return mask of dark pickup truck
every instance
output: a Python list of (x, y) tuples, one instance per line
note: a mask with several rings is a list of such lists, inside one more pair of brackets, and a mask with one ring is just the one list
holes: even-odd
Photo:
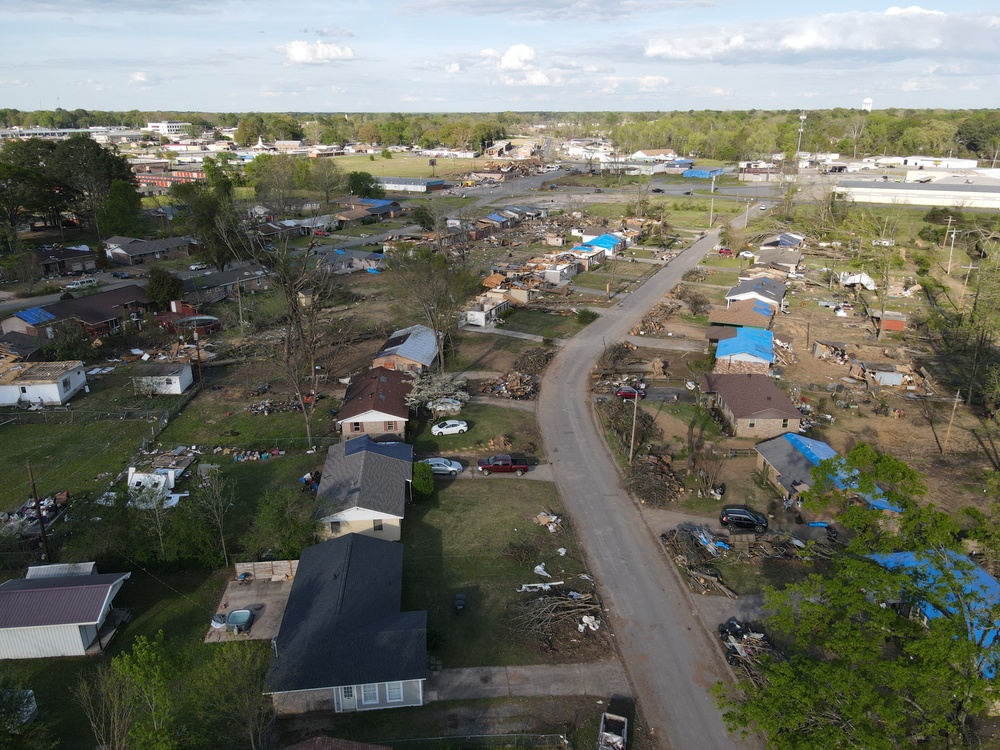
[(477, 460), (477, 470), (488, 476), (492, 473), (514, 473), (518, 476), (521, 476), (529, 470), (529, 465), (526, 459), (514, 458), (509, 455), (502, 454), (493, 456), (489, 458), (481, 459)]

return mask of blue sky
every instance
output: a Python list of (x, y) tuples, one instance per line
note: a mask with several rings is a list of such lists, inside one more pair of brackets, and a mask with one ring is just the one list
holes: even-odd
[(936, 5), (904, 6), (858, 2), (752, 2), (748, 0), (409, 0), (357, 1), (303, 0), (295, 4), (258, 0), (156, 0), (148, 4), (127, 0), (9, 0), (0, 10), (0, 106), (29, 110), (55, 108), (230, 111), (411, 111), (781, 109), (857, 108), (869, 96), (875, 108), (1000, 108), (1000, 12), (995, 1), (953, 0)]

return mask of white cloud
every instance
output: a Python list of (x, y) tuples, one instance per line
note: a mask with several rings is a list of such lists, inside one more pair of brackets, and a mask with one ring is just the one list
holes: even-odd
[(444, 69), (447, 74), (453, 75), (461, 72), (461, 66), (457, 63), (453, 62), (446, 65)]
[(9, 86), (13, 87), (18, 86), (24, 86), (26, 85), (22, 80), (18, 79), (9, 79), (5, 80), (0, 78), (0, 86)]
[(354, 59), (356, 53), (349, 47), (342, 47), (336, 44), (330, 44), (319, 41), (312, 43), (301, 41), (294, 41), (278, 48), (285, 53), (287, 61), (291, 64), (319, 64), (339, 60), (347, 60)]
[(759, 56), (759, 60), (776, 63), (813, 58), (863, 56), (870, 61), (897, 60), (924, 56), (928, 54), (996, 58), (998, 48), (994, 41), (1000, 29), (1000, 15), (992, 13), (944, 13), (912, 6), (905, 8), (892, 7), (883, 12), (849, 11), (814, 16), (756, 21), (733, 27), (694, 29), (673, 29), (652, 38), (645, 46), (645, 56), (677, 61), (745, 64), (750, 56)]
[(911, 78), (900, 84), (900, 90), (904, 92), (910, 92), (934, 90), (943, 88), (942, 83), (926, 78)]
[(131, 83), (136, 83), (140, 84), (148, 82), (148, 73), (145, 71), (135, 71), (130, 73), (128, 81)]
[(643, 76), (637, 80), (639, 92), (658, 92), (670, 84), (670, 79), (662, 76)]
[(516, 44), (508, 49), (500, 59), (499, 70), (526, 70), (532, 67), (532, 62), (535, 57), (535, 49), (524, 44)]

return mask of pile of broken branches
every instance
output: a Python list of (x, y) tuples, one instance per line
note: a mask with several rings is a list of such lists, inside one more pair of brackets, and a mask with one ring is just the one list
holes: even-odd
[(642, 502), (661, 507), (682, 497), (687, 492), (683, 482), (673, 469), (668, 458), (652, 454), (644, 456), (637, 456), (627, 471), (625, 482), (625, 488)]
[(499, 377), (487, 381), (480, 386), (480, 392), (491, 396), (518, 400), (535, 398), (538, 390), (537, 384), (533, 376), (519, 372), (508, 372)]
[(517, 634), (523, 636), (536, 636), (546, 639), (552, 638), (561, 628), (571, 628), (575, 630), (584, 617), (601, 618), (602, 614), (600, 605), (591, 594), (577, 594), (575, 598), (567, 594), (546, 593), (540, 596), (522, 599), (511, 605), (512, 615), (510, 622), (511, 629)]
[(518, 372), (527, 374), (536, 375), (541, 374), (555, 356), (556, 352), (554, 349), (536, 347), (526, 350), (517, 357), (514, 362), (514, 366)]
[(667, 321), (675, 315), (681, 309), (681, 304), (675, 300), (664, 299), (657, 303), (644, 317), (641, 322), (629, 331), (630, 335), (649, 335), (658, 333), (665, 330)]

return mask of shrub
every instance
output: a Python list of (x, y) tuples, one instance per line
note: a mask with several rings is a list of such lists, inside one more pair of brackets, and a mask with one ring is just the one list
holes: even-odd
[(416, 500), (423, 500), (428, 498), (434, 493), (434, 481), (433, 474), (430, 465), (416, 461), (413, 465), (412, 480), (412, 489)]
[(576, 321), (582, 325), (586, 325), (594, 321), (600, 316), (593, 310), (584, 308), (577, 311), (576, 316)]

